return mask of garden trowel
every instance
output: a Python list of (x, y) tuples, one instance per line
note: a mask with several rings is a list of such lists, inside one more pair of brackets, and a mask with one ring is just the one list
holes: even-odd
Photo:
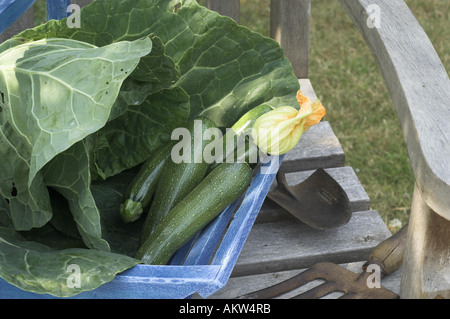
[(280, 168), (277, 174), (276, 179), (277, 184), (275, 188), (268, 193), (267, 197), (304, 223), (316, 229), (324, 230), (341, 226), (345, 224), (350, 220), (352, 213), (349, 199), (345, 191), (338, 182), (323, 169), (319, 168), (310, 176), (302, 182), (296, 185), (292, 186), (287, 183), (284, 171)]

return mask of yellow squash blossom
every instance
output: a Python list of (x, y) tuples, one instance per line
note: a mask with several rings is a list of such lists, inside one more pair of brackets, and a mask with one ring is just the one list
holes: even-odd
[(263, 115), (257, 119), (253, 127), (252, 136), (255, 142), (261, 151), (267, 154), (274, 155), (281, 155), (286, 153), (296, 146), (301, 137), (310, 127), (319, 123), (326, 114), (326, 111), (320, 101), (311, 102), (309, 98), (305, 96), (299, 90), (297, 94), (297, 99), (300, 106), (299, 110), (289, 106), (281, 107), (271, 111)]

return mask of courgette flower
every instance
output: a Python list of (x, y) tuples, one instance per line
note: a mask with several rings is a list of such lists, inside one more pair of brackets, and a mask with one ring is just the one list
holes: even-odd
[(299, 141), (301, 137), (310, 127), (319, 123), (326, 114), (326, 110), (319, 100), (313, 102), (299, 91), (297, 92), (297, 100), (301, 108), (298, 110), (290, 106), (286, 106), (277, 108), (264, 114), (257, 119), (252, 130), (252, 136), (254, 141), (262, 152), (272, 155), (282, 155), (292, 150)]

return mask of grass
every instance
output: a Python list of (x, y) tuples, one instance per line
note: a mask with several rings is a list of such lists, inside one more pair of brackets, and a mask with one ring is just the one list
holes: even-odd
[(46, 22), (46, 0), (36, 0), (35, 4), (33, 5), (34, 15), (34, 21), (35, 25), (39, 25)]
[[(371, 199), (372, 209), (376, 209), (393, 232), (399, 228), (391, 225), (398, 219), (402, 224), (408, 222), (414, 182), (414, 179), (400, 126), (388, 91), (372, 56), (352, 22), (337, 0), (312, 0), (310, 70), (310, 78), (319, 97), (327, 109), (328, 114), (325, 119), (330, 122), (345, 151), (347, 165), (352, 166)], [(429, 36), (446, 69), (450, 70), (450, 29), (447, 24), (450, 19), (450, 0), (405, 0), (408, 5)], [(270, 0), (241, 0), (241, 23), (264, 35), (269, 36)], [(36, 0), (36, 23), (45, 22), (45, 0)], [(205, 0), (199, 2), (204, 5)]]

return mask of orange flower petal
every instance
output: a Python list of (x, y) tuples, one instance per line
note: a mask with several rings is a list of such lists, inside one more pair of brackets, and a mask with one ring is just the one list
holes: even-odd
[(315, 102), (311, 104), (312, 112), (310, 115), (305, 118), (305, 121), (303, 127), (303, 131), (306, 132), (310, 127), (315, 125), (319, 123), (326, 114), (326, 110), (319, 100)]
[(310, 102), (310, 99), (304, 95), (303, 94), (301, 91), (298, 91), (297, 94), (297, 100), (300, 106), (301, 106), (306, 103)]
[(275, 109), (264, 114), (256, 120), (252, 132), (253, 139), (256, 143), (261, 151), (268, 154), (275, 155), (280, 155), (286, 153), (295, 147), (303, 133), (305, 133), (310, 127), (319, 123), (326, 114), (326, 110), (320, 101), (311, 102), (310, 99), (298, 91), (297, 94), (297, 100), (300, 106), (299, 110), (288, 106)]

